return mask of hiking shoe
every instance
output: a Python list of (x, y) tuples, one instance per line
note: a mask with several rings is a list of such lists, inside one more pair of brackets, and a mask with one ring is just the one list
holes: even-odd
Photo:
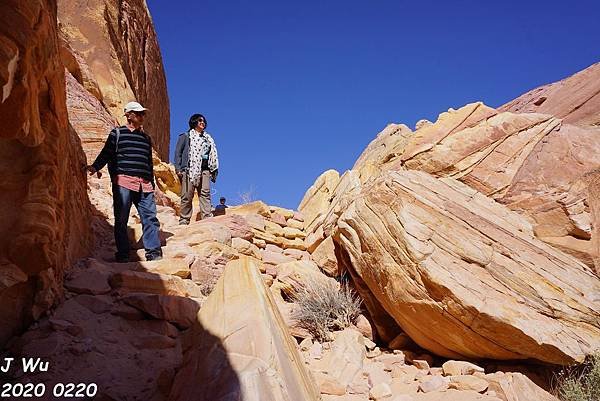
[(128, 263), (129, 261), (129, 257), (116, 256), (115, 259), (116, 263)]
[(156, 261), (164, 259), (162, 255), (148, 255), (150, 256), (146, 256), (146, 260), (149, 261)]
[(179, 225), (189, 225), (189, 222), (187, 221), (179, 221)]

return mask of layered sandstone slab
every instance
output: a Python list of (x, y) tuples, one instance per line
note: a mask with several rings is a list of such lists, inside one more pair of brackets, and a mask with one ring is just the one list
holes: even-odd
[(264, 285), (258, 269), (249, 259), (245, 258), (229, 263), (213, 291), (204, 304), (198, 315), (198, 322), (191, 330), (189, 348), (184, 357), (184, 364), (176, 376), (169, 399), (174, 401), (183, 400), (232, 400), (316, 400), (320, 398), (312, 379), (309, 375), (271, 295)]
[(563, 119), (567, 123), (585, 126), (600, 126), (600, 63), (595, 63), (589, 67), (569, 77), (557, 82), (541, 86), (528, 92), (500, 107), (500, 111), (510, 111), (522, 113), (531, 112), (550, 114)]
[(600, 169), (593, 170), (584, 176), (582, 180), (586, 183), (588, 194), (591, 218), (593, 223), (593, 228), (591, 246), (592, 252), (591, 252), (594, 257), (594, 264), (596, 273), (600, 275)]
[[(570, 125), (551, 115), (532, 113), (517, 114), (506, 112), (501, 113), (480, 103), (473, 103), (441, 114), (435, 123), (424, 126), (411, 134), (380, 134), (359, 158), (354, 168), (363, 183), (380, 175), (382, 171), (397, 170), (421, 170), (439, 177), (453, 177), (528, 217), (534, 224), (535, 233), (540, 238), (576, 256), (588, 265), (593, 265), (594, 254), (591, 243), (592, 220), (590, 215), (588, 193), (581, 179), (585, 173), (600, 166), (600, 129)], [(375, 146), (383, 140), (385, 145)]]
[(83, 71), (80, 83), (104, 105), (113, 117), (123, 123), (123, 107), (128, 101), (137, 100), (150, 110), (145, 121), (145, 130), (153, 137), (153, 144), (162, 160), (169, 160), (169, 104), (164, 70), (156, 33), (145, 0), (96, 0), (92, 1), (76, 0), (59, 1), (58, 14), (61, 25), (61, 30), (68, 44), (63, 53), (72, 53), (62, 58), (72, 61), (67, 66), (77, 79), (77, 71)]
[(82, 145), (85, 152), (88, 164), (92, 163), (100, 152), (104, 145), (110, 131), (115, 127), (119, 125), (116, 119), (108, 113), (100, 101), (95, 97), (69, 72), (66, 73), (67, 103), (69, 121), (81, 139)]
[(411, 338), (421, 346), (439, 355), (456, 358), (532, 359), (559, 364), (582, 361), (584, 357), (600, 347), (600, 281), (586, 265), (534, 238), (530, 225), (522, 217), (454, 179), (437, 179), (422, 171), (388, 172), (363, 189), (361, 196), (356, 198), (339, 218), (336, 239), (348, 259), (347, 264), (365, 285), (358, 287), (363, 298), (374, 298)]
[(0, 346), (55, 304), (62, 297), (62, 279), (65, 267), (86, 252), (90, 246), (89, 223), (90, 212), (83, 171), (85, 160), (79, 140), (69, 124), (67, 117), (64, 70), (60, 57), (56, 4), (56, 0), (39, 0), (25, 1), (10, 0), (0, 3), (0, 85), (2, 89), (0, 107), (0, 172), (2, 179), (0, 194), (0, 236), (3, 240), (0, 244)]
[(305, 220), (305, 224), (307, 227), (321, 214), (326, 211), (330, 204), (333, 191), (339, 182), (340, 176), (338, 172), (334, 170), (327, 170), (316, 179), (314, 184), (307, 190), (301, 202), (298, 207), (298, 209), (303, 215)]

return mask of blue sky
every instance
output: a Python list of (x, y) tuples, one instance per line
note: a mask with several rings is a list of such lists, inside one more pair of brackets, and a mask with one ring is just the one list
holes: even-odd
[(238, 203), (240, 193), (252, 190), (255, 197), (271, 204), (296, 208), (306, 190), (320, 173), (331, 168), (341, 172), (350, 168), (367, 144), (389, 123), (405, 123), (411, 127), (422, 118), (434, 121), (440, 112), (479, 100), (496, 107), (537, 86), (564, 78), (600, 60), (600, 1), (512, 1), (495, 2), (473, 1), (353, 1), (222, 1), (147, 0), (157, 31), (166, 71), (171, 110), (171, 160), (178, 134), (186, 129), (189, 116), (197, 112), (204, 114), (219, 151), (221, 167), (213, 197), (226, 196), (231, 204)]

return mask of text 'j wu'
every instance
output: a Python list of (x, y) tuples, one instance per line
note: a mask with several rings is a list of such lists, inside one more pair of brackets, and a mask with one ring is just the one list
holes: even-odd
[[(45, 362), (38, 358), (21, 358), (22, 369), (24, 373), (31, 373), (39, 371), (42, 372), (47, 372), (49, 367), (49, 362)], [(15, 358), (4, 358), (4, 363), (0, 367), (0, 372), (5, 373), (9, 372), (14, 363), (16, 366)]]

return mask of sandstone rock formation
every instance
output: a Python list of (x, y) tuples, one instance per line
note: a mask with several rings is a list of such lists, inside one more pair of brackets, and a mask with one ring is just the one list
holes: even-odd
[(3, 89), (0, 113), (3, 117), (0, 129), (0, 140), (2, 187), (0, 202), (2, 212), (0, 234), (3, 239), (0, 248), (0, 344), (4, 344), (11, 336), (22, 330), (58, 301), (62, 295), (62, 278), (65, 267), (86, 252), (90, 245), (88, 220), (90, 215), (83, 171), (85, 160), (79, 140), (69, 124), (67, 117), (64, 70), (59, 53), (59, 41), (56, 18), (56, 2), (52, 0), (38, 0), (26, 2), (9, 0), (0, 4), (0, 83)]
[(153, 160), (155, 179), (157, 188), (163, 193), (168, 200), (168, 204), (161, 203), (164, 205), (173, 207), (179, 213), (180, 203), (181, 183), (175, 171), (174, 166), (159, 159), (156, 154), (153, 153)]
[(198, 323), (192, 328), (190, 349), (186, 352), (184, 364), (175, 378), (169, 400), (209, 400), (213, 401), (237, 399), (249, 401), (254, 400), (318, 400), (318, 393), (287, 330), (272, 298), (263, 283), (257, 267), (248, 259), (242, 259), (228, 264), (216, 287), (203, 306), (198, 315)]
[(347, 268), (367, 284), (368, 292), (359, 286), (363, 298), (373, 297), (410, 337), (421, 346), (438, 355), (449, 357), (507, 359), (531, 359), (558, 364), (565, 364), (583, 360), (585, 356), (600, 348), (600, 281), (587, 266), (534, 238), (529, 224), (520, 216), (453, 179), (437, 179), (423, 172), (407, 171), (386, 173), (362, 190), (361, 196), (356, 198), (339, 218), (336, 239), (339, 245), (348, 256)]
[(584, 126), (600, 126), (600, 63), (595, 63), (589, 67), (563, 80), (539, 87), (528, 92), (500, 107), (499, 110), (526, 113), (530, 112), (550, 114), (562, 119), (566, 123)]
[(100, 152), (106, 140), (108, 133), (115, 127), (119, 125), (116, 119), (108, 113), (103, 104), (86, 89), (70, 72), (66, 72), (67, 105), (69, 121), (81, 139), (83, 149), (86, 155), (87, 163), (91, 164)]
[[(301, 204), (300, 210), (310, 204), (312, 220), (307, 226), (308, 244), (312, 249), (320, 243), (322, 235), (313, 236), (329, 215), (329, 224), (336, 222), (330, 218), (333, 211), (343, 209), (344, 205), (336, 205), (352, 188), (376, 178), (385, 171), (422, 170), (439, 177), (453, 177), (526, 216), (533, 223), (536, 235), (541, 239), (577, 257), (592, 267), (594, 256), (591, 241), (592, 223), (585, 184), (582, 180), (584, 174), (600, 166), (600, 129), (565, 124), (553, 116), (533, 113), (517, 114), (505, 112), (501, 113), (480, 103), (473, 103), (458, 109), (442, 113), (434, 124), (426, 124), (413, 133), (406, 126), (393, 124), (385, 128), (360, 156), (352, 169), (330, 185), (327, 197), (315, 196), (327, 181), (324, 174), (307, 193)], [(559, 162), (561, 169), (554, 168)]]
[(592, 242), (591, 247), (594, 260), (594, 265), (596, 273), (600, 276), (600, 169), (596, 169), (586, 174), (583, 179), (587, 187), (587, 196), (589, 204), (592, 223)]
[[(591, 266), (590, 246), (591, 222), (586, 201), (587, 193), (578, 188), (577, 183), (584, 173), (599, 166), (600, 130), (582, 128), (561, 124), (560, 120), (547, 115), (502, 113), (498, 114), (481, 104), (472, 104), (453, 112), (442, 114), (437, 123), (417, 131), (411, 139), (405, 143), (396, 161), (390, 162), (389, 169), (413, 169), (425, 171), (434, 175), (454, 177), (492, 198), (529, 217), (533, 222), (537, 236), (574, 254)], [(468, 119), (474, 120), (466, 127), (454, 128)], [(561, 165), (560, 169), (555, 168), (557, 162)]]
[(145, 128), (152, 137), (154, 146), (162, 160), (169, 160), (169, 106), (164, 69), (155, 31), (145, 0), (128, 0), (124, 1), (106, 0), (83, 1), (79, 0), (65, 0), (59, 2), (58, 16), (68, 47), (63, 48), (64, 58), (72, 61), (67, 66), (76, 79), (80, 77), (80, 82), (109, 112), (113, 118), (123, 122), (123, 105), (132, 100), (137, 100), (150, 110), (145, 122)]
[[(228, 399), (261, 400), (443, 400), (518, 401), (555, 400), (522, 374), (498, 372), (463, 361), (446, 362), (423, 351), (406, 336), (438, 355), (469, 358), (530, 359), (553, 363), (576, 362), (599, 345), (599, 280), (580, 262), (535, 239), (533, 234), (590, 264), (598, 261), (598, 170), (583, 174), (598, 164), (593, 92), (586, 101), (573, 100), (577, 110), (562, 115), (570, 124), (550, 115), (502, 112), (477, 104), (444, 113), (436, 123), (419, 122), (414, 133), (404, 125), (390, 124), (367, 148), (350, 172), (327, 171), (307, 193), (298, 212), (257, 202), (227, 209), (227, 215), (179, 226), (176, 214), (179, 187), (172, 167), (159, 160), (168, 158), (168, 105), (164, 73), (152, 23), (144, 0), (63, 0), (58, 9), (55, 0), (11, 1), (0, 6), (0, 82), (3, 88), (0, 115), (9, 117), (0, 129), (3, 183), (0, 257), (0, 345), (11, 339), (8, 352), (16, 356), (39, 356), (50, 362), (50, 371), (31, 375), (18, 371), (7, 379), (52, 384), (59, 382), (97, 382), (102, 400)], [(107, 177), (89, 179), (90, 211), (81, 167), (97, 155), (109, 130), (120, 122), (123, 104), (135, 97), (151, 109), (146, 128), (155, 138), (158, 209), (165, 259), (144, 263), (138, 214), (131, 211), (132, 263), (113, 264), (111, 185)], [(334, 283), (348, 272), (369, 311), (356, 326), (333, 334), (331, 342), (318, 343), (293, 320), (293, 294), (312, 280)], [(91, 257), (74, 262), (89, 249), (88, 223), (91, 219), (95, 243)], [(485, 195), (523, 214), (517, 215)], [(24, 335), (13, 337), (34, 321)], [(565, 168), (554, 172), (557, 159)], [(388, 342), (393, 352), (380, 347)]]
[[(116, 2), (97, 0), (92, 2), (70, 1), (61, 1), (59, 5), (59, 18), (61, 22), (61, 60), (66, 67), (67, 95), (67, 106), (70, 122), (81, 139), (88, 164), (92, 163), (102, 148), (111, 129), (124, 123), (123, 105), (135, 98), (150, 109), (145, 122), (145, 129), (153, 138), (154, 153), (153, 158), (157, 188), (156, 195), (157, 204), (171, 207), (179, 211), (180, 184), (173, 167), (163, 161), (168, 159), (169, 133), (169, 108), (164, 73), (155, 33), (144, 1)], [(101, 181), (105, 191), (110, 193), (110, 182)]]
[(339, 173), (334, 170), (328, 170), (318, 177), (315, 182), (306, 192), (298, 208), (298, 209), (303, 215), (307, 226), (310, 226), (313, 222), (324, 209), (326, 210), (330, 203), (333, 195), (333, 191), (339, 181)]
[(365, 401), (369, 400), (410, 401), (528, 401), (532, 400), (559, 401), (541, 388), (526, 376), (519, 373), (505, 373), (501, 371), (486, 374), (484, 368), (467, 362), (451, 360), (443, 363), (442, 367), (428, 354), (415, 354), (410, 351), (389, 353), (381, 351), (352, 328), (334, 333), (334, 338), (331, 342), (321, 343), (306, 339), (299, 344), (300, 350), (319, 387), (323, 401)]

